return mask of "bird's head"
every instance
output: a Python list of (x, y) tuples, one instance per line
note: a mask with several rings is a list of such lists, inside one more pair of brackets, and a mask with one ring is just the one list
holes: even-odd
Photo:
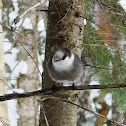
[(54, 66), (55, 69), (60, 71), (64, 70), (68, 70), (67, 69), (69, 70), (69, 68), (71, 68), (74, 61), (74, 55), (69, 49), (65, 48), (59, 48), (54, 54), (52, 58), (52, 62)]

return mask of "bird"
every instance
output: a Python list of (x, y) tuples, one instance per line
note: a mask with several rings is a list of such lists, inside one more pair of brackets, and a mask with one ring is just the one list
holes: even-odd
[(84, 72), (84, 65), (81, 61), (81, 60), (78, 55), (67, 48), (61, 47), (57, 49), (54, 54), (50, 57), (47, 68), (49, 75), (53, 81), (60, 83), (65, 83), (74, 85), (80, 81), (83, 76)]

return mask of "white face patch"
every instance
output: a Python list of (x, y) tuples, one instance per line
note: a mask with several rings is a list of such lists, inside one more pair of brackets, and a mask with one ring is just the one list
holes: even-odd
[(53, 60), (54, 62), (54, 56), (56, 61), (56, 58), (58, 60), (62, 59), (62, 58), (64, 55), (65, 54), (61, 51), (57, 51), (54, 55)]
[[(56, 71), (69, 71), (73, 67), (72, 64), (74, 62), (74, 54), (72, 53), (71, 57), (68, 57), (68, 56), (64, 60), (59, 60), (60, 61), (54, 62), (54, 59), (52, 59), (52, 63), (53, 63), (54, 68)], [(57, 52), (57, 54), (59, 54), (58, 56), (59, 56), (59, 59), (61, 55), (63, 57), (64, 54), (63, 54), (63, 52), (59, 51), (59, 53)], [(60, 52), (61, 52), (61, 53)], [(62, 55), (63, 54), (63, 55)]]

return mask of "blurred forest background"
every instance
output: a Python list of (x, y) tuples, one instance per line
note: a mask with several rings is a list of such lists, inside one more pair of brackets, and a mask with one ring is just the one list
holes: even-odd
[[(3, 30), (2, 34), (3, 38), (4, 58), (6, 71), (5, 79), (6, 77), (6, 84), (3, 85), (7, 87), (7, 93), (34, 91), (33, 90), (41, 89), (42, 85), (42, 74), (44, 66), (45, 51), (46, 41), (46, 34), (48, 21), (48, 11), (49, 1), (43, 0), (42, 5), (39, 0), (2, 0), (0, 7), (3, 3), (3, 9), (1, 24)], [(126, 36), (125, 38), (126, 32), (126, 2), (115, 0), (84, 0), (84, 15), (80, 18), (83, 18), (84, 24), (84, 39), (83, 43), (84, 49), (82, 55), (86, 60), (85, 75), (85, 84), (95, 85), (98, 84), (126, 84)], [(84, 106), (103, 115), (109, 119), (112, 119), (122, 123), (126, 124), (126, 91), (124, 87), (120, 89), (90, 90), (82, 91), (79, 96), (79, 103)], [(2, 110), (1, 109), (3, 107), (0, 103), (0, 106), (1, 113), (6, 113), (5, 118), (0, 114), (0, 126), (6, 125), (15, 126), (39, 126), (40, 108), (40, 104), (37, 100), (37, 97), (24, 98), (26, 99), (11, 100), (6, 103), (9, 106), (3, 105), (8, 108)], [(110, 121), (100, 118), (93, 114), (82, 109), (78, 108), (77, 126), (115, 126)], [(18, 17), (31, 7), (33, 8), (24, 15), (18, 20), (14, 20)], [(37, 3), (40, 4), (36, 7), (34, 7)], [(7, 112), (3, 111), (6, 109), (9, 111)], [(3, 75), (0, 74), (2, 80)]]

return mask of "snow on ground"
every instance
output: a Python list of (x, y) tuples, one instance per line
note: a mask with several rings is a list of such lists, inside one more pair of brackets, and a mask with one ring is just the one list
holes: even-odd
[(118, 2), (122, 7), (126, 12), (126, 0), (121, 0)]
[(25, 18), (25, 19), (22, 25), (25, 29), (33, 29), (32, 23), (30, 19), (31, 18)]
[(9, 100), (8, 103), (8, 108), (9, 118), (11, 126), (18, 126), (18, 119), (19, 117), (17, 113), (17, 100)]
[(9, 12), (9, 17), (10, 19), (9, 20), (12, 25), (13, 20), (18, 16), (19, 9), (18, 5), (18, 2), (17, 1), (19, 0), (12, 0), (14, 8), (13, 12), (12, 10), (10, 14)]
[(7, 38), (5, 38), (3, 39), (4, 43), (3, 42), (4, 49), (4, 53), (5, 53), (11, 49), (12, 45)]
[[(11, 126), (18, 126), (18, 122), (19, 116), (17, 112), (17, 100), (9, 100), (8, 103), (8, 108), (9, 118)], [(13, 91), (17, 92), (18, 93), (22, 93), (25, 91), (21, 89), (16, 89), (12, 91), (10, 90), (9, 89), (7, 93), (9, 94), (13, 93)]]

